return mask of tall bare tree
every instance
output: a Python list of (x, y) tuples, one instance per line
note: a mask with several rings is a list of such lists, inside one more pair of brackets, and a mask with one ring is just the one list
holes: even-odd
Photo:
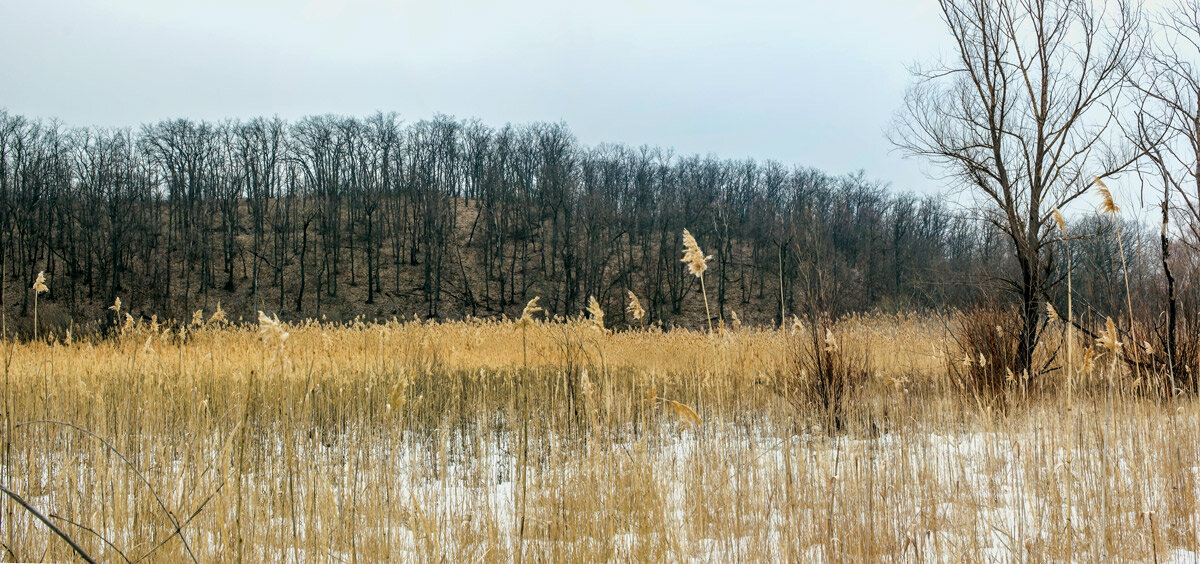
[[(1178, 334), (1179, 310), (1177, 281), (1171, 265), (1171, 238), (1177, 236), (1194, 249), (1200, 248), (1200, 70), (1196, 66), (1200, 59), (1200, 3), (1195, 0), (1178, 0), (1150, 25), (1148, 35), (1155, 38), (1139, 72), (1131, 78), (1140, 96), (1136, 126), (1130, 129), (1130, 136), (1145, 153), (1150, 180), (1159, 190), (1162, 226), (1159, 231), (1161, 266), (1166, 287), (1167, 326), (1162, 333), (1166, 363), (1173, 377), (1169, 384), (1174, 389), (1184, 385), (1192, 362), (1180, 351)], [(1181, 220), (1182, 229), (1170, 229), (1171, 216)]]
[(1051, 213), (1083, 195), (1094, 179), (1122, 172), (1136, 156), (1116, 149), (1120, 135), (1121, 103), (1131, 65), (1143, 52), (1137, 8), (1125, 0), (1100, 5), (1087, 0), (939, 0), (943, 19), (956, 47), (955, 57), (931, 67), (913, 69), (916, 79), (889, 135), (893, 143), (908, 154), (929, 159), (981, 203), (985, 219), (1008, 236), (1018, 273), (1005, 279), (1020, 298), (1021, 312), (1015, 367), (1031, 374), (1039, 370), (1032, 363), (1043, 324), (1042, 304), (1050, 288), (1053, 265)]

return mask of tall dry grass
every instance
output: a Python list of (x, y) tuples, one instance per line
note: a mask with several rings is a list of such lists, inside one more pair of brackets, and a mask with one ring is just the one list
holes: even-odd
[[(845, 407), (840, 433), (810, 432), (796, 420), (820, 414), (799, 412), (773, 387), (776, 376), (792, 367), (796, 335), (784, 330), (598, 332), (589, 321), (545, 322), (531, 315), (519, 322), (284, 324), (266, 316), (260, 325), (240, 326), (206, 320), (183, 327), (130, 323), (115, 338), (4, 343), (3, 481), (99, 560), (110, 561), (603, 561), (753, 560), (828, 561), (1164, 560), (1197, 547), (1197, 472), (1200, 411), (1191, 397), (1156, 403), (1138, 394), (1122, 364), (1076, 352), (1078, 383), (1070, 400), (1054, 386), (1006, 410), (991, 409), (960, 389), (946, 369), (953, 353), (945, 319), (914, 316), (862, 316), (840, 319), (831, 333), (839, 346), (871, 350), (871, 369)], [(74, 552), (32, 516), (5, 499), (0, 554), (5, 560), (72, 560)]]

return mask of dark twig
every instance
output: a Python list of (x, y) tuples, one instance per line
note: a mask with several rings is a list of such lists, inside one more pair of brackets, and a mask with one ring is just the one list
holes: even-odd
[(89, 563), (94, 563), (95, 561), (63, 531), (53, 524), (50, 520), (15, 493), (3, 486), (0, 486), (0, 491), (7, 495), (44, 523), (53, 533), (61, 538), (70, 545), (73, 550), (84, 560)]
[[(178, 530), (181, 526), (173, 514), (166, 506), (151, 483), (127, 457), (102, 437), (83, 427), (67, 422), (48, 420), (33, 420), (15, 424), (13, 429), (35, 424), (59, 425), (73, 429), (97, 440), (129, 466), (142, 483), (147, 487), (163, 512), (167, 515), (173, 526)], [(180, 531), (179, 536), (184, 547), (194, 563), (199, 564), (188, 543), (185, 536)]]
[(52, 513), (48, 517), (59, 520), (84, 530), (98, 538), (115, 551), (127, 563), (131, 562), (127, 556), (116, 546), (101, 534), (85, 525), (73, 521), (69, 519)]
[(189, 515), (187, 519), (180, 525), (169, 535), (146, 553), (140, 557), (134, 562), (140, 562), (151, 555), (170, 540), (174, 536), (181, 533), (182, 527), (187, 525), (199, 515), (208, 502), (216, 496), (221, 490), (225, 484), (224, 480), (197, 508), (194, 512)]

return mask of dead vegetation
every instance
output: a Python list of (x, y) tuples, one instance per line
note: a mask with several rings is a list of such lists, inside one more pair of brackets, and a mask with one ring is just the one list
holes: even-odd
[[(1079, 352), (1071, 397), (1059, 385), (1008, 410), (995, 410), (959, 388), (944, 367), (958, 359), (944, 319), (916, 316), (850, 316), (833, 323), (804, 319), (804, 331), (731, 328), (715, 331), (601, 331), (592, 320), (419, 322), (287, 325), (266, 316), (259, 325), (230, 324), (202, 313), (192, 325), (131, 323), (116, 337), (5, 344), (3, 481), (94, 558), (108, 561), (310, 560), (317, 558), (428, 560), (970, 560), (1048, 558), (1165, 560), (1174, 550), (1197, 550), (1196, 466), (1200, 411), (1191, 397), (1151, 402), (1132, 385), (1136, 376), (1121, 363)], [(70, 560), (75, 552), (29, 513), (6, 499), (0, 550), (10, 560)], [(798, 359), (817, 379), (798, 403), (779, 391), (780, 375), (795, 374)], [(869, 367), (846, 353), (871, 350)], [(824, 432), (836, 404), (836, 433)], [(1096, 348), (1081, 339), (1078, 352)]]

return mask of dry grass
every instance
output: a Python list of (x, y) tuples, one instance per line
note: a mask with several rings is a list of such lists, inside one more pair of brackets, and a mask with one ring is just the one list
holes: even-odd
[[(848, 318), (837, 323), (838, 346), (870, 349), (872, 372), (847, 405), (840, 434), (811, 433), (796, 424), (796, 408), (774, 392), (774, 378), (792, 362), (793, 330), (601, 332), (588, 323), (496, 322), (276, 325), (270, 317), (260, 326), (128, 327), (118, 338), (70, 343), (4, 343), (2, 480), (100, 560), (201, 561), (463, 561), (742, 560), (843, 561), (1165, 560), (1196, 549), (1200, 411), (1194, 399), (1142, 400), (1118, 362), (1076, 354), (1078, 381), (1069, 400), (1055, 385), (1008, 410), (994, 410), (961, 390), (946, 371), (952, 352), (948, 320), (903, 316)], [(0, 506), (0, 559), (71, 560), (71, 549), (7, 499)]]
[(1013, 398), (1014, 392), (1028, 386), (1029, 374), (1018, 368), (1019, 329), (1021, 322), (1020, 312), (1014, 307), (1005, 307), (995, 303), (976, 307), (969, 311), (956, 314), (952, 322), (954, 352), (948, 359), (947, 370), (957, 385), (979, 403), (1000, 406)]
[(860, 343), (846, 339), (841, 328), (826, 317), (821, 317), (807, 327), (798, 329), (793, 339), (790, 364), (775, 374), (773, 391), (793, 406), (797, 419), (804, 420), (816, 414), (815, 426), (830, 432), (840, 431), (845, 425), (845, 416), (852, 402), (859, 400), (857, 392), (871, 380), (870, 348)]

